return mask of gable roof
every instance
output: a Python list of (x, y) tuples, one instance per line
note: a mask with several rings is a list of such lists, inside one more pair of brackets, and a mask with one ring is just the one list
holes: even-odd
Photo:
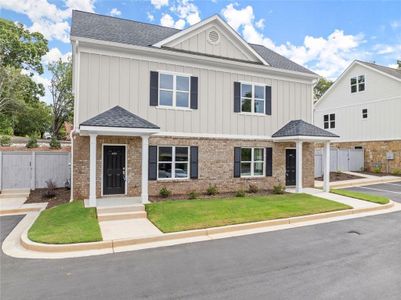
[(160, 129), (158, 126), (138, 116), (119, 106), (116, 106), (108, 110), (95, 116), (88, 120), (80, 124), (80, 126), (110, 127), (129, 128), (155, 129)]
[[(151, 24), (108, 16), (74, 10), (72, 11), (71, 31), (70, 36), (88, 38), (98, 40), (146, 47), (150, 47), (182, 31), (177, 29)], [(266, 63), (272, 67), (285, 70), (299, 72), (314, 75), (318, 75), (313, 72), (299, 65), (271, 50), (261, 45), (248, 44)], [(198, 53), (196, 55), (203, 55)]]
[(303, 136), (310, 137), (331, 137), (335, 138), (340, 137), (335, 134), (328, 131), (306, 122), (302, 120), (293, 120), (288, 123), (271, 136), (274, 138), (283, 137)]
[(398, 81), (401, 81), (401, 70), (399, 70), (372, 63), (366, 62), (359, 60), (354, 60), (342, 73), (335, 81), (330, 87), (321, 97), (315, 104), (314, 107), (316, 108), (337, 85), (340, 81), (348, 72), (355, 64), (358, 64), (366, 67), (370, 69), (378, 72), (384, 75), (394, 79)]

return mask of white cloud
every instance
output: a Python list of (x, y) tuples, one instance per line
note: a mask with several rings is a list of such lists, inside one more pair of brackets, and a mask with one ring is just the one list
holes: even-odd
[(224, 9), (223, 7), (222, 13), (225, 18), (230, 26), (234, 28), (237, 32), (241, 25), (242, 26), (249, 25), (253, 25), (254, 17), (255, 19), (252, 6), (248, 5), (248, 6), (242, 9), (236, 9), (233, 4), (228, 4)]
[(151, 0), (151, 4), (157, 9), (161, 9), (162, 6), (168, 6), (169, 2), (168, 0)]
[(401, 20), (399, 21), (394, 21), (390, 23), (390, 26), (394, 29), (400, 28), (401, 26)]
[(259, 29), (264, 29), (265, 25), (265, 20), (263, 19), (261, 19), (255, 23), (255, 26)]
[(149, 12), (147, 12), (147, 17), (150, 22), (154, 21), (154, 15)]
[(69, 33), (70, 27), (68, 23), (68, 20), (71, 16), (72, 9), (76, 9), (94, 12), (94, 0), (67, 0), (65, 3), (65, 9), (59, 9), (56, 5), (45, 0), (16, 0), (12, 1), (8, 0), (0, 0), (0, 8), (10, 10), (27, 16), (33, 24), (28, 29), (32, 31), (36, 31), (41, 32), (49, 41), (54, 39), (69, 43)]
[(185, 26), (185, 20), (181, 19), (180, 19), (176, 21), (174, 25), (175, 28), (179, 29), (183, 29)]
[(389, 64), (388, 67), (396, 69), (398, 68), (398, 64)]
[(113, 16), (119, 16), (121, 15), (121, 11), (116, 8), (114, 8), (110, 11), (110, 15)]
[(161, 18), (160, 23), (165, 26), (172, 27), (179, 29), (183, 29), (187, 25), (193, 25), (201, 21), (199, 8), (190, 0), (177, 0), (174, 5), (169, 8), (169, 13), (164, 13)]
[(160, 24), (163, 26), (170, 27), (174, 27), (174, 20), (171, 15), (167, 14), (163, 14), (163, 15), (160, 20)]
[(51, 48), (42, 58), (42, 60), (43, 64), (47, 65), (50, 63), (52, 63), (59, 60), (60, 59), (64, 62), (68, 60), (71, 56), (71, 52), (66, 52), (68, 53), (62, 54), (61, 51), (57, 48)]

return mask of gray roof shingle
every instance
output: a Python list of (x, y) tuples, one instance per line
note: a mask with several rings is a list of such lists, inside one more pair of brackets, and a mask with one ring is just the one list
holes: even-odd
[(292, 120), (272, 135), (273, 138), (278, 137), (302, 136), (317, 137), (331, 137), (335, 138), (339, 136), (328, 131), (306, 122), (302, 120)]
[(80, 126), (87, 126), (108, 127), (131, 128), (156, 129), (160, 128), (156, 125), (134, 114), (119, 106), (116, 106), (108, 110), (95, 116), (88, 120), (80, 124)]
[[(105, 41), (141, 46), (151, 46), (156, 43), (161, 41), (179, 32), (180, 30), (163, 26), (145, 23), (91, 13), (73, 10), (72, 14), (71, 29), (71, 36), (88, 38)], [(301, 66), (271, 50), (261, 45), (249, 44), (270, 66), (281, 69), (316, 75), (315, 73), (302, 66)]]
[(376, 63), (371, 63), (358, 60), (357, 61), (363, 64), (371, 67), (376, 69), (380, 71), (388, 74), (394, 77), (401, 79), (401, 70), (399, 70), (392, 68), (380, 65), (374, 64)]

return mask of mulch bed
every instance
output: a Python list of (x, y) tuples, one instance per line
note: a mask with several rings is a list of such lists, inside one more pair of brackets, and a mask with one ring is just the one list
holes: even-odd
[(44, 197), (43, 195), (47, 190), (47, 188), (43, 188), (39, 189), (31, 190), (29, 195), (25, 203), (39, 203), (48, 202), (46, 209), (62, 204), (67, 203), (70, 201), (70, 193), (71, 191), (65, 188), (59, 188), (55, 189), (56, 196), (51, 198)]
[[(340, 172), (330, 172), (330, 182), (341, 181), (345, 180), (360, 179), (365, 177), (352, 175)], [(323, 177), (318, 177), (314, 180), (323, 181)]]

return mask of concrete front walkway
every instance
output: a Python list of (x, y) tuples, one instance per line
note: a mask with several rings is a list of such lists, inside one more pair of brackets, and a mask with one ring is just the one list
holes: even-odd
[(128, 238), (136, 238), (154, 236), (162, 235), (163, 233), (146, 218), (139, 218), (137, 219), (128, 219), (109, 221), (103, 221), (99, 222), (100, 227), (103, 239), (104, 241), (112, 240)]
[(38, 211), (45, 208), (47, 206), (47, 202), (45, 203), (34, 203), (24, 204), (28, 197), (31, 190), (19, 189), (14, 190), (3, 190), (0, 196), (0, 215), (4, 215), (20, 213), (25, 213), (31, 211)]
[[(372, 184), (375, 184), (393, 182), (400, 181), (400, 177), (398, 176), (390, 176), (392, 175), (384, 176), (378, 176), (353, 172), (342, 172), (344, 173), (361, 177), (364, 177), (362, 178), (354, 179), (339, 181), (330, 182), (330, 187), (333, 188), (341, 188), (357, 186)], [(315, 181), (315, 187), (318, 188), (322, 188), (323, 186), (323, 181)]]

